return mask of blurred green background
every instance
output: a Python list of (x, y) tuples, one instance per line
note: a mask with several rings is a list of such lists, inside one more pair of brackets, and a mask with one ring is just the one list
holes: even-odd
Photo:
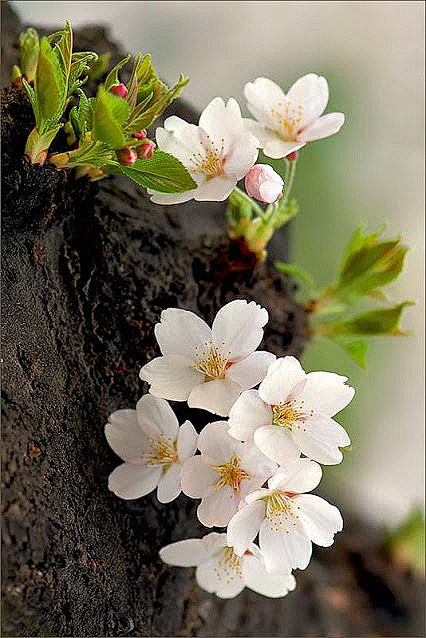
[(172, 82), (182, 70), (191, 80), (184, 97), (201, 109), (216, 95), (237, 97), (244, 111), (243, 84), (261, 75), (269, 77), (287, 89), (300, 76), (310, 71), (323, 75), (329, 80), (330, 96), (328, 111), (337, 110), (346, 113), (346, 122), (339, 135), (309, 145), (301, 151), (294, 191), (302, 211), (293, 224), (292, 260), (312, 273), (321, 286), (333, 278), (351, 234), (362, 221), (375, 231), (386, 219), (390, 236), (399, 234), (410, 247), (405, 273), (390, 288), (395, 300), (412, 299), (417, 305), (407, 310), (404, 326), (413, 336), (371, 339), (367, 372), (360, 369), (333, 343), (314, 343), (305, 355), (305, 365), (308, 370), (322, 369), (346, 374), (357, 390), (356, 400), (339, 417), (353, 438), (353, 449), (346, 454), (344, 465), (326, 469), (326, 487), (338, 501), (377, 522), (393, 526), (403, 520), (412, 506), (423, 504), (424, 474), (424, 300), (424, 128), (424, 2), (18, 2), (11, 3), (26, 23), (57, 27), (68, 17), (75, 28), (92, 22), (109, 25), (113, 36), (127, 52), (150, 51), (161, 75)]

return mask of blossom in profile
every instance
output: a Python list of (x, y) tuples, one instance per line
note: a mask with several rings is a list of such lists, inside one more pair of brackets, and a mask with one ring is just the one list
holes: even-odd
[(222, 98), (216, 97), (208, 105), (201, 114), (198, 125), (191, 124), (176, 116), (168, 117), (164, 123), (164, 128), (160, 127), (156, 129), (156, 139), (158, 148), (177, 157), (187, 169), (197, 184), (197, 188), (178, 194), (170, 194), (160, 193), (150, 190), (151, 200), (158, 204), (177, 204), (194, 199), (198, 201), (223, 201), (229, 196), (239, 180), (244, 178), (251, 167), (255, 164), (258, 154), (258, 140), (245, 128), (238, 103), (233, 97), (225, 104)]
[(199, 586), (210, 593), (215, 593), (218, 597), (227, 599), (236, 597), (246, 587), (262, 595), (273, 598), (283, 597), (290, 591), (294, 590), (296, 586), (295, 578), (291, 573), (280, 570), (273, 573), (268, 573), (265, 568), (264, 560), (259, 549), (254, 543), (250, 543), (246, 552), (241, 557), (235, 554), (232, 548), (227, 546), (227, 535), (213, 532), (200, 539), (189, 539), (180, 541), (167, 545), (160, 550), (160, 557), (166, 564), (182, 567), (196, 567), (196, 579)]
[(269, 319), (267, 310), (254, 302), (248, 302), (244, 300), (234, 300), (221, 308), (216, 315), (211, 328), (194, 313), (176, 308), (168, 308), (161, 313), (161, 321), (155, 325), (155, 333), (162, 355), (152, 360), (141, 368), (140, 378), (150, 384), (150, 392), (155, 396), (178, 401), (187, 401), (189, 407), (204, 409), (221, 416), (227, 416), (231, 407), (243, 390), (254, 387), (262, 381), (271, 362), (275, 361), (275, 356), (270, 353), (256, 350), (263, 338), (263, 328)]
[(197, 511), (200, 522), (207, 527), (224, 527), (238, 510), (241, 500), (251, 492), (259, 489), (276, 470), (277, 466), (274, 462), (267, 458), (251, 443), (240, 443), (228, 435), (228, 422), (215, 422), (207, 425), (200, 433), (197, 445), (202, 454), (188, 459), (183, 468), (181, 483), (183, 492), (193, 498), (202, 499)]
[(184, 462), (195, 453), (197, 445), (197, 434), (192, 424), (188, 420), (180, 426), (172, 409), (165, 400), (150, 395), (146, 395), (137, 402), (136, 410), (128, 409), (119, 410), (111, 414), (105, 428), (105, 436), (111, 448), (124, 462), (110, 474), (108, 482), (109, 489), (122, 499), (134, 499), (144, 496), (157, 488), (157, 497), (160, 502), (167, 503), (175, 499), (181, 493), (181, 474)]
[(312, 542), (320, 546), (329, 547), (334, 541), (334, 534), (343, 529), (343, 521), (339, 510), (320, 497), (305, 493), (312, 490), (319, 484), (322, 474), (321, 466), (307, 458), (302, 458), (287, 464), (285, 468), (280, 468), (268, 482), (268, 488), (263, 488), (252, 493), (245, 498), (247, 504), (235, 514), (228, 525), (227, 534), (227, 542), (238, 556), (243, 556), (258, 534), (260, 549), (268, 572), (279, 570), (288, 572), (293, 569), (305, 569), (309, 563), (312, 552)]
[(262, 203), (267, 204), (274, 203), (281, 196), (284, 184), (283, 180), (279, 174), (269, 165), (265, 164), (256, 164), (250, 169), (245, 178), (245, 187), (248, 194)]
[(259, 140), (260, 146), (266, 156), (276, 159), (283, 158), (303, 147), (308, 142), (324, 138), (337, 133), (343, 124), (345, 119), (343, 113), (330, 113), (326, 115), (322, 115), (327, 105), (329, 96), (327, 80), (323, 77), (310, 73), (297, 80), (286, 94), (279, 86), (269, 79), (261, 77), (252, 82), (247, 83), (244, 91), (248, 108), (255, 119), (246, 119), (245, 124), (247, 129)]
[(344, 428), (332, 418), (336, 414), (349, 404), (356, 391), (350, 386), (346, 385), (347, 377), (328, 372), (313, 372), (306, 374), (295, 357), (287, 356), (275, 361), (269, 366), (266, 377), (261, 383), (258, 390), (249, 390), (242, 393), (233, 406), (229, 415), (229, 435), (241, 441), (253, 441), (261, 452), (281, 465), (299, 457), (301, 453), (310, 458), (327, 465), (341, 463), (343, 456), (340, 448), (350, 446), (350, 439)]

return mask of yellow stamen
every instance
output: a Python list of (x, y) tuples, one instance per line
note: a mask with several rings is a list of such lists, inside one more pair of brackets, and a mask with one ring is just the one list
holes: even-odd
[[(228, 366), (228, 357), (231, 355), (229, 351), (226, 356), (212, 341), (204, 343), (203, 351), (196, 345), (196, 363), (193, 364), (193, 368), (205, 375), (205, 381), (224, 379), (226, 370)], [(222, 342), (222, 346), (224, 346), (225, 342)]]
[(219, 480), (215, 485), (215, 489), (218, 490), (228, 485), (239, 494), (241, 482), (246, 479), (250, 480), (250, 476), (249, 473), (240, 467), (241, 460), (233, 453), (230, 462), (217, 466), (210, 466), (219, 474)]
[(151, 448), (151, 452), (145, 453), (141, 455), (146, 464), (150, 466), (155, 466), (162, 465), (166, 470), (172, 464), (178, 461), (177, 443), (170, 437), (166, 437), (162, 432), (159, 439), (148, 438)]

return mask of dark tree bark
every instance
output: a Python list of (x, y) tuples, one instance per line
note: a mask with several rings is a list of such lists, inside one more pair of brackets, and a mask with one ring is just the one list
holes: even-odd
[[(268, 600), (248, 591), (233, 601), (221, 601), (197, 589), (191, 569), (171, 569), (158, 561), (158, 549), (166, 543), (204, 533), (195, 516), (196, 503), (182, 496), (169, 505), (159, 504), (154, 495), (132, 502), (121, 501), (107, 490), (107, 477), (119, 461), (107, 446), (102, 429), (110, 411), (132, 406), (146, 389), (137, 377), (140, 367), (158, 353), (153, 330), (163, 308), (177, 306), (192, 310), (210, 322), (221, 305), (234, 298), (254, 299), (269, 309), (270, 319), (263, 346), (278, 354), (301, 354), (308, 337), (306, 315), (294, 301), (292, 284), (267, 265), (256, 266), (226, 239), (222, 205), (191, 203), (174, 208), (151, 205), (144, 192), (131, 182), (113, 177), (95, 185), (49, 166), (30, 166), (22, 156), (26, 137), (35, 123), (25, 93), (16, 88), (2, 92), (3, 196), (3, 347), (4, 369), (3, 418), (3, 627), (4, 635), (35, 636), (251, 635), (296, 636), (389, 634), (416, 635), (421, 591), (412, 576), (396, 573), (380, 550), (379, 532), (356, 526), (341, 535), (333, 549), (317, 553), (308, 571), (297, 576), (299, 588), (284, 600)], [(76, 48), (117, 51), (101, 28), (90, 28), (77, 35)], [(4, 18), (7, 48), (3, 59), (7, 72), (17, 54), (12, 46), (21, 25), (8, 10)], [(190, 418), (199, 431), (212, 416), (175, 404), (179, 419)], [(196, 115), (180, 101), (173, 111), (189, 120)], [(273, 250), (285, 260), (286, 236), (282, 233)]]

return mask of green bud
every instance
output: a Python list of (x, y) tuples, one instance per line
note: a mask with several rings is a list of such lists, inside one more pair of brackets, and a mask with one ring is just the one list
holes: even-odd
[(22, 32), (19, 37), (19, 44), (21, 53), (20, 64), (21, 69), (24, 76), (30, 83), (34, 81), (36, 73), (39, 53), (39, 39), (37, 31), (33, 28), (29, 27), (26, 32)]

